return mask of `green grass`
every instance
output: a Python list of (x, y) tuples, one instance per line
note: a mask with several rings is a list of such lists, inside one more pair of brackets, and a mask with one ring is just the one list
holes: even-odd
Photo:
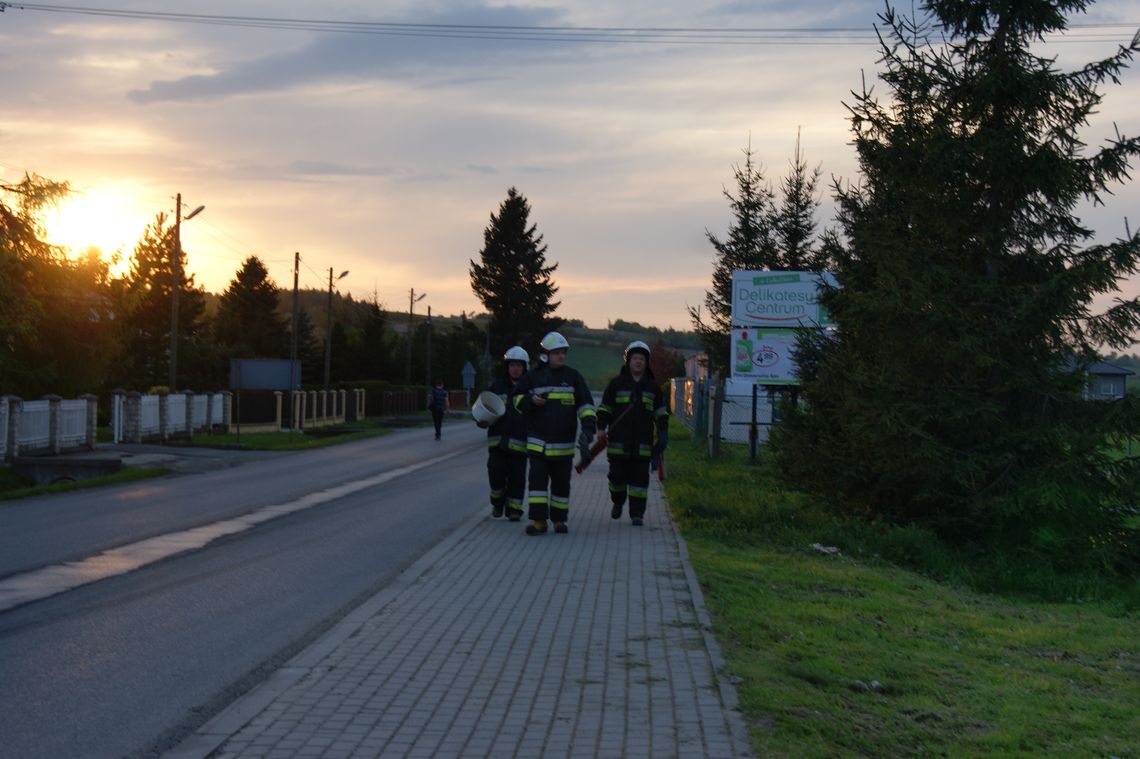
[(102, 477), (38, 486), (31, 485), (14, 474), (4, 466), (0, 471), (0, 501), (18, 499), (32, 496), (59, 493), (131, 482), (169, 474), (171, 470), (158, 467), (136, 468), (126, 468), (114, 474)]
[[(1105, 601), (1047, 603), (1019, 594), (984, 593), (971, 586), (987, 582), (987, 570), (970, 569), (977, 557), (963, 556), (926, 534), (838, 523), (800, 494), (781, 488), (763, 466), (749, 466), (743, 447), (727, 446), (723, 457), (712, 462), (675, 427), (669, 459), (668, 502), (682, 530), (713, 621), (713, 631), (723, 649), (757, 756), (786, 757), (1014, 756), (1135, 757), (1140, 741), (1140, 640), (1137, 611), (1105, 591)], [(812, 544), (841, 547), (838, 554), (821, 553)]]
[[(323, 428), (311, 433), (300, 432), (232, 433), (195, 436), (191, 445), (218, 447), (223, 446), (240, 447), (247, 450), (280, 451), (305, 450), (343, 443), (387, 434), (391, 428), (382, 426), (379, 420), (364, 420), (349, 424)], [(430, 418), (425, 416), (424, 424), (430, 423)]]

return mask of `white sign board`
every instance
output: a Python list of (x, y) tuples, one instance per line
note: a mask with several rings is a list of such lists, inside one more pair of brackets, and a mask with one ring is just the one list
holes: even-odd
[(735, 327), (782, 327), (786, 328), (830, 326), (834, 323), (827, 311), (818, 304), (817, 296), (820, 280), (837, 287), (835, 276), (829, 273), (804, 272), (737, 271), (733, 275), (731, 324)]
[(747, 380), (764, 385), (797, 385), (795, 353), (796, 333), (794, 329), (767, 329), (733, 328), (731, 340), (731, 377), (737, 380)]

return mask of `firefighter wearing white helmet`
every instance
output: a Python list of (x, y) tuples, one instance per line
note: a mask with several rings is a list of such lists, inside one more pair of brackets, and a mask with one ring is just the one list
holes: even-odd
[(526, 487), (526, 422), (512, 401), (512, 397), (519, 382), (525, 375), (529, 365), (529, 356), (526, 350), (517, 345), (507, 349), (503, 356), (503, 370), (488, 387), (488, 391), (497, 395), (505, 406), (505, 413), (487, 428), (488, 447), (487, 469), (493, 518), (501, 518), (506, 513), (508, 520), (517, 522), (522, 518)]
[(596, 411), (590, 391), (582, 375), (565, 364), (569, 343), (559, 332), (549, 332), (540, 342), (542, 363), (533, 369), (519, 382), (514, 395), (514, 404), (524, 416), (527, 422), (528, 484), (528, 511), (532, 524), (526, 527), (527, 535), (539, 535), (547, 532), (548, 522), (553, 522), (554, 532), (562, 534), (569, 532), (567, 524), (570, 495), (570, 481), (577, 436), (577, 447), (588, 455), (589, 445), (596, 432)]
[(630, 522), (635, 526), (643, 525), (648, 494), (650, 462), (664, 452), (668, 442), (668, 411), (663, 393), (649, 365), (651, 356), (649, 345), (639, 340), (630, 343), (623, 352), (624, 364), (619, 374), (608, 383), (597, 411), (599, 427), (607, 437), (608, 480), (612, 504), (611, 518), (620, 519), (628, 495)]
[(552, 331), (547, 334), (540, 342), (540, 347), (542, 352), (539, 359), (542, 363), (547, 363), (549, 352), (561, 349), (569, 350), (569, 344), (565, 337), (558, 332)]

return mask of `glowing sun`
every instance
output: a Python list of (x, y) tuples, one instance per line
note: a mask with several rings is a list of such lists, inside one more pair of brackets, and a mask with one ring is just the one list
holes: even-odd
[(121, 249), (124, 256), (129, 256), (153, 216), (143, 212), (129, 192), (112, 186), (93, 188), (76, 192), (62, 201), (58, 207), (49, 209), (42, 215), (47, 242), (80, 253), (94, 246), (107, 256)]

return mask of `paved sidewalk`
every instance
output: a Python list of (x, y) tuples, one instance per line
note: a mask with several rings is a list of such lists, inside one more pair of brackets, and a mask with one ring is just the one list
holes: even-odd
[(396, 583), (361, 606), (316, 643), (169, 753), (169, 757), (750, 757), (734, 690), (719, 673), (723, 660), (708, 628), (708, 617), (680, 535), (664, 510), (659, 483), (653, 482), (645, 527), (610, 519), (604, 460), (573, 480), (569, 535), (525, 536), (523, 524), (491, 519), (489, 512), (463, 526), (404, 573)]

